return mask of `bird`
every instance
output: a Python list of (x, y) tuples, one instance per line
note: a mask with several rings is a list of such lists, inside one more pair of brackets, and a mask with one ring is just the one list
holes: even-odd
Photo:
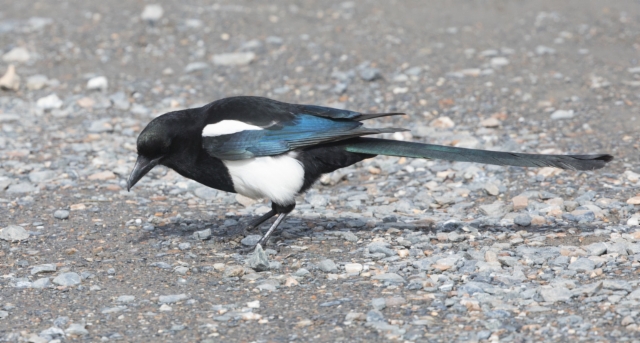
[(371, 135), (409, 131), (403, 128), (367, 128), (362, 122), (371, 119), (405, 114), (401, 113), (362, 113), (348, 110), (312, 105), (293, 104), (257, 96), (238, 96), (220, 99), (203, 106), (165, 113), (150, 121), (137, 138), (137, 159), (127, 182), (128, 191), (155, 166), (162, 165), (172, 169), (182, 176), (214, 189), (238, 194), (255, 199), (267, 199), (271, 201), (271, 210), (250, 222), (243, 231), (246, 235), (273, 217), (278, 217), (267, 231), (250, 250), (259, 244), (265, 246), (270, 237), (296, 205), (296, 196), (308, 190), (322, 175), (378, 155), (471, 162), (498, 165), (528, 167), (554, 167), (572, 170), (594, 170), (602, 168), (614, 158), (608, 154), (567, 155), (529, 154), (471, 149), (414, 142), (367, 137)]

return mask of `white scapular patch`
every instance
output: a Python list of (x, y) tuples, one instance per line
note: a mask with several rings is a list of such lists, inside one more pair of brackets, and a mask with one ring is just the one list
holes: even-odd
[(205, 127), (202, 132), (202, 136), (207, 137), (217, 136), (231, 134), (243, 131), (250, 130), (262, 130), (262, 128), (257, 126), (234, 120), (223, 120), (219, 122), (214, 124), (210, 124)]
[(304, 181), (304, 170), (302, 164), (295, 157), (295, 153), (287, 153), (289, 154), (272, 157), (257, 157), (245, 160), (231, 161), (223, 160), (230, 173), (235, 191), (239, 194), (255, 199), (267, 198), (281, 205), (287, 205), (295, 202), (295, 197), (302, 186)]

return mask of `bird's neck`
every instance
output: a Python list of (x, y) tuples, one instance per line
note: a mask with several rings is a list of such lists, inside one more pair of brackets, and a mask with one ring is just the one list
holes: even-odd
[(206, 186), (228, 192), (235, 192), (232, 181), (227, 168), (219, 159), (210, 156), (200, 149), (190, 152), (188, 150), (167, 161), (163, 162), (163, 164), (179, 173), (180, 175), (198, 182)]

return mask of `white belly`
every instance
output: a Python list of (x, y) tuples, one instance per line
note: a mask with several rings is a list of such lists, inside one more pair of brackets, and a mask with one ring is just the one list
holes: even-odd
[(287, 205), (295, 202), (295, 197), (302, 186), (304, 181), (304, 170), (301, 163), (295, 157), (292, 153), (274, 157), (258, 157), (245, 160), (233, 161), (223, 161), (227, 168), (232, 179), (235, 191), (239, 194), (255, 199), (266, 198), (281, 205)]

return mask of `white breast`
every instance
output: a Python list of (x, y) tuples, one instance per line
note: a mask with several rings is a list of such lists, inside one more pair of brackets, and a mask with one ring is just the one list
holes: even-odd
[(231, 134), (247, 130), (262, 130), (262, 128), (260, 127), (245, 123), (240, 121), (230, 120), (223, 120), (214, 124), (210, 124), (205, 127), (202, 132), (202, 136), (207, 137), (217, 136)]
[(295, 197), (302, 186), (304, 181), (304, 170), (300, 161), (295, 158), (295, 153), (287, 153), (289, 154), (272, 157), (258, 157), (244, 160), (234, 161), (222, 161), (228, 169), (233, 182), (235, 191), (240, 194), (255, 199), (267, 198), (281, 205), (287, 205), (295, 202)]

